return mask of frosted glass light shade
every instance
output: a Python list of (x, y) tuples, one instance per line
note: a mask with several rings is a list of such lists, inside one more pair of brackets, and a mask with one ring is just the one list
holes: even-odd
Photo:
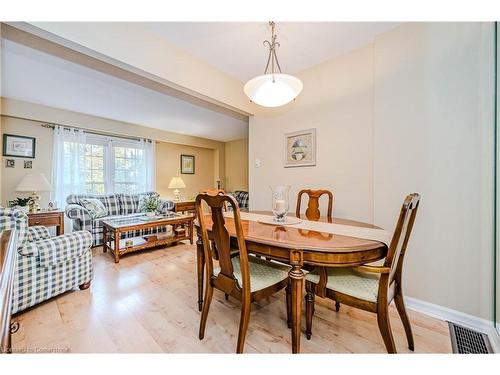
[(181, 177), (173, 177), (170, 182), (168, 188), (173, 189), (177, 189), (186, 188), (186, 186), (184, 182)]
[(297, 97), (303, 89), (303, 83), (297, 78), (287, 74), (267, 74), (255, 77), (246, 83), (243, 90), (246, 95), (254, 102), (259, 105), (266, 107), (277, 107), (288, 103)]
[(16, 187), (16, 191), (21, 192), (32, 192), (47, 191), (51, 191), (52, 188), (46, 177), (43, 173), (27, 173)]

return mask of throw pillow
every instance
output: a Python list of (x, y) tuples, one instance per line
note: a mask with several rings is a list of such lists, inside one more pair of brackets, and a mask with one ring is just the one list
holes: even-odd
[(98, 199), (91, 198), (87, 198), (85, 199), (81, 199), (81, 203), (85, 209), (89, 212), (93, 220), (94, 219), (95, 219), (103, 217), (108, 215), (107, 209), (106, 208), (102, 202)]

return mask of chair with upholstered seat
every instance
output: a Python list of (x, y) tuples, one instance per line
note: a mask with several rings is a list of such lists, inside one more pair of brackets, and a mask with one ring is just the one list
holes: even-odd
[[(235, 199), (231, 196), (220, 193), (216, 195), (201, 194), (196, 197), (196, 206), (202, 239), (206, 269), (206, 280), (205, 295), (200, 322), (199, 335), (200, 340), (204, 338), (205, 328), (214, 288), (241, 301), (242, 306), (237, 345), (237, 352), (242, 354), (250, 316), (251, 303), (269, 297), (287, 286), (290, 267), (258, 258), (248, 254), (242, 228), (239, 208)], [(226, 204), (231, 207), (232, 222), (226, 223), (223, 209)], [(210, 214), (203, 215), (202, 202), (206, 203), (210, 208)], [(210, 239), (207, 228), (208, 216), (211, 216), (212, 226)], [(219, 261), (219, 267), (213, 267), (213, 257), (214, 253)], [(232, 243), (229, 230), (236, 234), (236, 243)], [(237, 244), (238, 256), (231, 255)], [(216, 248), (211, 248), (214, 244)]]
[[(322, 196), (326, 195), (328, 199), (327, 214), (326, 218), (329, 223), (333, 221), (332, 211), (333, 213), (333, 203), (334, 199), (333, 194), (331, 191), (323, 189), (314, 190), (312, 189), (304, 189), (299, 192), (297, 197), (296, 212), (296, 217), (301, 217), (301, 209), (302, 197), (305, 193), (308, 198), (307, 208), (305, 214), (307, 220), (313, 221), (317, 221), (321, 218), (321, 213), (319, 207), (319, 201)], [(338, 313), (340, 307), (340, 303), (337, 301), (335, 301), (335, 308)], [(333, 237), (330, 233), (327, 237)], [(323, 236), (325, 234), (319, 234), (319, 236)], [(307, 270), (312, 270), (312, 268), (307, 268)], [(319, 272), (319, 267), (316, 267), (318, 270)]]
[(304, 189), (299, 192), (297, 197), (296, 212), (296, 216), (300, 218), (301, 212), (301, 203), (303, 194), (306, 194), (308, 197), (308, 206), (305, 212), (307, 219), (313, 221), (318, 221), (321, 215), (319, 208), (319, 200), (322, 195), (327, 195), (328, 199), (327, 219), (330, 223), (332, 221), (333, 201), (333, 194), (328, 190), (318, 190)]
[(402, 280), (403, 260), (418, 208), (420, 197), (416, 192), (406, 197), (401, 210), (394, 234), (391, 240), (387, 255), (382, 266), (367, 265), (349, 268), (322, 268), (306, 275), (306, 335), (309, 340), (312, 334), (312, 320), (314, 312), (314, 303), (315, 295), (328, 298), (357, 308), (376, 313), (379, 328), (388, 353), (397, 353), (391, 330), (389, 318), (389, 304), (394, 300), (398, 312), (403, 324), (407, 338), (409, 350), (414, 350), (414, 342), (410, 322), (407, 316), (403, 297)]

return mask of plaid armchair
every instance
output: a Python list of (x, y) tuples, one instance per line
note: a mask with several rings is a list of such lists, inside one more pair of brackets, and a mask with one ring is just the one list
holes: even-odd
[[(75, 194), (69, 195), (66, 200), (67, 204), (65, 211), (68, 218), (72, 220), (73, 230), (86, 230), (92, 233), (93, 239), (93, 246), (98, 246), (103, 244), (103, 221), (113, 218), (128, 216), (128, 217), (145, 215), (140, 210), (139, 203), (141, 198), (150, 192), (138, 194), (113, 194), (103, 195)], [(87, 199), (89, 198), (99, 199), (107, 209), (107, 216), (96, 219), (92, 219), (90, 214), (81, 203), (82, 199)], [(174, 202), (167, 200), (161, 200), (157, 212), (162, 213), (173, 210), (174, 206)], [(157, 229), (152, 229), (143, 231), (139, 233), (132, 232), (123, 234), (124, 237), (129, 236), (135, 236), (152, 233)]]
[(88, 231), (81, 231), (55, 237), (51, 237), (50, 233), (46, 227), (42, 226), (28, 227), (26, 213), (15, 209), (0, 208), (0, 230), (17, 229), (19, 234), (17, 266), (14, 277), (12, 314), (16, 313), (74, 288), (87, 289), (92, 278), (92, 255), (91, 251), (92, 237)]

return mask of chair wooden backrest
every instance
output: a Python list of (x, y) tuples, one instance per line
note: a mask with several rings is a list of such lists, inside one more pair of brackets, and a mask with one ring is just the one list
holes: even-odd
[(327, 217), (330, 222), (332, 220), (333, 200), (333, 195), (331, 191), (325, 190), (317, 190), (305, 189), (300, 191), (299, 192), (297, 198), (296, 212), (296, 216), (300, 217), (301, 202), (303, 194), (307, 194), (309, 198), (308, 205), (305, 214), (308, 220), (318, 221), (321, 215), (319, 208), (319, 200), (322, 195), (328, 195), (328, 206)]
[[(201, 194), (205, 194), (209, 195), (214, 196), (221, 194), (226, 194), (226, 192), (222, 189), (218, 189), (208, 188), (200, 191)], [(227, 203), (224, 203), (224, 211), (227, 211)]]
[[(216, 195), (200, 194), (196, 197), (196, 207), (202, 238), (206, 263), (207, 276), (213, 276), (213, 265), (212, 252), (210, 248), (211, 244), (209, 240), (205, 217), (202, 208), (202, 202), (205, 202), (210, 208), (210, 213), (212, 220), (212, 229), (213, 241), (217, 250), (220, 270), (219, 274), (213, 279), (213, 285), (227, 294), (231, 294), (234, 289), (241, 289), (241, 295), (250, 297), (250, 278), (249, 271), (248, 256), (241, 223), (240, 212), (237, 202), (232, 196), (220, 192)], [(242, 283), (244, 285), (239, 285), (234, 275), (231, 254), (230, 236), (226, 226), (224, 215), (224, 207), (227, 205), (231, 206), (237, 238), (241, 271)]]
[(420, 195), (417, 193), (412, 193), (407, 196), (402, 206), (393, 236), (385, 259), (384, 266), (390, 268), (388, 283), (391, 284), (394, 279), (400, 284), (401, 283), (401, 279), (403, 260), (408, 242), (410, 237), (420, 201)]
[(215, 196), (219, 194), (225, 194), (225, 191), (222, 189), (204, 189), (200, 191), (201, 194), (205, 194)]

